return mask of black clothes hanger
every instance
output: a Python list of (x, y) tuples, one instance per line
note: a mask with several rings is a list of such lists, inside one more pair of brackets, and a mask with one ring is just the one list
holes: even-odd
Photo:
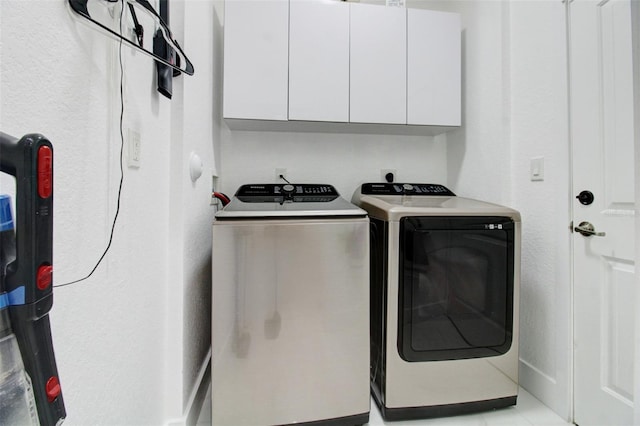
[[(157, 61), (175, 70), (192, 76), (194, 72), (193, 66), (173, 36), (168, 26), (147, 0), (68, 0), (71, 10), (97, 27), (108, 35), (122, 41), (130, 47), (142, 52)], [(120, 1), (126, 2), (129, 6), (127, 15), (131, 17), (135, 34), (135, 42), (119, 31), (113, 24), (113, 19), (105, 18), (109, 16), (107, 10)], [(174, 51), (175, 55), (167, 57), (154, 53), (153, 40), (149, 41), (149, 45), (145, 45), (144, 30), (144, 23), (156, 27), (151, 29), (146, 33), (159, 35), (163, 37), (167, 45)]]

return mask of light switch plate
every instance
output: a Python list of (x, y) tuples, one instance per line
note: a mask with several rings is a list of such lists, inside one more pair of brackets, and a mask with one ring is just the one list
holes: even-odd
[(139, 168), (141, 160), (141, 137), (140, 132), (129, 128), (128, 133), (128, 166), (131, 168)]
[(536, 157), (531, 159), (530, 166), (530, 181), (544, 181), (544, 157)]

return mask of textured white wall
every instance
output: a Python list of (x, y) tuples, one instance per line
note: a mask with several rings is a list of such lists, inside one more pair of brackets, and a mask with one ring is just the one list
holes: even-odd
[[(154, 61), (125, 47), (123, 53), (125, 72), (125, 127), (139, 130), (142, 140), (141, 168), (126, 168), (120, 216), (109, 255), (90, 280), (54, 291), (55, 302), (51, 315), (55, 349), (68, 415), (67, 424), (159, 424), (183, 421), (187, 404), (207, 355), (209, 334), (209, 281), (210, 225), (214, 211), (209, 205), (210, 175), (215, 171), (214, 148), (220, 128), (214, 109), (213, 70), (218, 61), (214, 47), (211, 2), (172, 2), (172, 28), (190, 56), (199, 75), (176, 79), (173, 102), (156, 93)], [(59, 284), (87, 275), (106, 245), (114, 212), (119, 171), (119, 83), (118, 44), (82, 22), (69, 11), (66, 0), (0, 1), (1, 36), (0, 55), (0, 130), (18, 137), (30, 132), (44, 133), (54, 144), (55, 189), (54, 232), (54, 283)], [(187, 162), (190, 151), (198, 152), (204, 163), (203, 177), (195, 183), (190, 182)], [(185, 15), (199, 24), (183, 30)]]
[[(177, 201), (183, 212), (184, 231), (182, 235), (184, 278), (173, 284), (178, 286), (175, 291), (182, 291), (184, 299), (182, 319), (176, 318), (183, 326), (183, 343), (185, 358), (183, 364), (183, 386), (186, 391), (194, 391), (209, 360), (211, 340), (211, 230), (214, 208), (210, 206), (212, 183), (211, 177), (217, 174), (220, 148), (222, 94), (222, 33), (221, 18), (215, 8), (223, 1), (184, 1), (184, 48), (198, 69), (193, 77), (180, 78), (184, 87), (182, 135), (183, 139), (181, 162), (173, 155), (170, 162), (184, 165), (182, 185), (178, 192), (172, 192), (171, 200)], [(194, 183), (189, 179), (188, 161), (192, 153), (198, 155), (203, 162), (203, 173), (201, 178)]]
[(509, 62), (508, 49), (509, 35), (507, 25), (509, 16), (505, 15), (505, 1), (481, 1), (464, 1), (444, 2), (444, 8), (461, 13), (463, 30), (463, 127), (447, 134), (447, 148), (448, 182), (461, 195), (511, 206), (510, 191), (510, 159), (511, 141), (508, 135), (509, 76), (508, 71)]
[[(567, 86), (565, 4), (553, 1), (510, 2), (511, 66), (511, 135), (512, 157), (511, 180), (514, 207), (521, 211), (523, 220), (523, 248), (521, 322), (521, 381), (526, 388), (566, 419), (571, 417), (571, 308), (570, 271), (571, 263), (569, 226), (571, 219), (569, 138), (568, 133), (568, 90)], [(529, 174), (531, 158), (544, 156), (544, 181), (531, 182)]]
[(334, 185), (345, 198), (350, 200), (353, 193), (360, 184), (366, 181), (381, 181), (380, 169), (397, 169), (397, 181), (419, 181), (441, 183), (446, 180), (445, 144), (426, 136), (369, 135), (363, 134), (295, 133), (240, 131), (223, 131), (221, 184), (223, 189), (231, 196), (241, 184), (274, 182), (276, 168), (286, 168), (290, 182), (328, 183)]
[[(121, 216), (110, 255), (91, 280), (54, 291), (55, 304), (51, 314), (55, 349), (70, 424), (101, 423), (125, 423), (132, 420), (160, 423), (162, 416), (162, 358), (155, 355), (163, 352), (163, 330), (153, 321), (166, 307), (162, 290), (166, 285), (166, 253), (164, 245), (150, 240), (147, 235), (155, 235), (160, 240), (165, 239), (167, 224), (165, 202), (145, 191), (144, 182), (152, 182), (158, 188), (166, 188), (167, 178), (161, 171), (167, 164), (167, 144), (150, 142), (162, 138), (162, 130), (166, 131), (168, 119), (166, 104), (150, 97), (151, 82), (139, 85), (138, 76), (132, 71), (127, 76), (127, 111), (141, 111), (136, 114), (127, 114), (128, 124), (135, 120), (143, 135), (143, 166), (137, 171), (126, 170)], [(118, 174), (118, 84), (117, 45), (72, 18), (64, 1), (2, 1), (2, 11), (2, 107), (1, 125), (4, 131), (17, 136), (30, 132), (44, 133), (54, 144), (55, 201), (54, 220), (54, 282), (58, 284), (79, 278), (87, 274), (106, 245), (111, 217), (114, 213)], [(124, 57), (128, 71), (140, 70), (149, 75), (152, 65), (126, 52)], [(152, 105), (156, 113), (138, 116), (143, 109), (149, 110)], [(155, 162), (161, 167), (143, 167)]]

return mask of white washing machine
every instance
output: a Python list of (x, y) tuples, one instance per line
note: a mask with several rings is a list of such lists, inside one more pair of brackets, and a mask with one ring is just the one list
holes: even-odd
[(361, 185), (351, 201), (368, 212), (371, 222), (371, 391), (385, 419), (393, 420), (447, 416), (515, 405), (518, 391), (518, 320), (521, 222), (519, 213), (511, 208), (456, 196), (444, 186), (429, 184), (370, 183)]
[(343, 199), (331, 185), (290, 184), (243, 185), (227, 206), (217, 214), (213, 226), (212, 281), (212, 424), (217, 425), (253, 425), (312, 424), (353, 425), (368, 423), (370, 404), (369, 377), (369, 222), (366, 212)]

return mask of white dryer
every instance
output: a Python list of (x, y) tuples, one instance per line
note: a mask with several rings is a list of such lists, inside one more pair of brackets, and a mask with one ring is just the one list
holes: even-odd
[(518, 313), (520, 278), (520, 214), (513, 209), (480, 201), (458, 197), (442, 185), (387, 183), (370, 183), (361, 185), (351, 201), (368, 212), (371, 220), (371, 391), (386, 420), (423, 418), (459, 414), (515, 405), (518, 391)]
[(217, 214), (213, 226), (212, 281), (212, 424), (217, 425), (253, 425), (312, 424), (352, 425), (368, 423), (370, 404), (369, 379), (369, 222), (366, 212), (343, 199), (331, 185), (287, 184), (243, 185), (227, 206)]

